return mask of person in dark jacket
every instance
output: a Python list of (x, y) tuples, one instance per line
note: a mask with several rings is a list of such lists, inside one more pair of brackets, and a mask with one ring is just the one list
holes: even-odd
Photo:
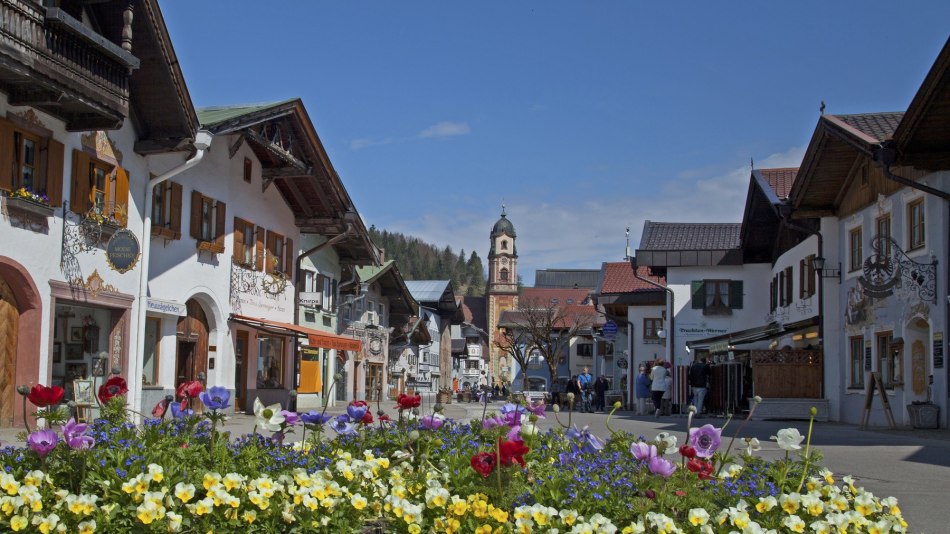
[(571, 408), (573, 411), (573, 406), (579, 404), (581, 400), (580, 397), (580, 389), (578, 383), (577, 375), (574, 375), (567, 385), (566, 389), (568, 394), (574, 394), (574, 399), (572, 404), (571, 402)]
[(639, 368), (639, 373), (636, 379), (635, 388), (635, 392), (637, 411), (637, 415), (648, 415), (647, 400), (651, 398), (651, 381), (647, 367), (641, 365)]
[(708, 393), (709, 383), (711, 375), (711, 369), (705, 357), (700, 360), (694, 361), (690, 366), (688, 372), (688, 377), (693, 403), (696, 409), (696, 416), (700, 418), (703, 411), (704, 400)]
[(605, 412), (605, 395), (608, 385), (608, 383), (605, 377), (601, 375), (594, 384), (594, 393), (595, 397), (594, 402), (594, 411)]

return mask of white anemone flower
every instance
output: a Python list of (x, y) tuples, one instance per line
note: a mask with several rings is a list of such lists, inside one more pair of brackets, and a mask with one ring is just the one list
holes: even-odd
[(747, 455), (751, 456), (754, 452), (758, 451), (762, 448), (758, 439), (754, 437), (750, 438), (742, 438), (746, 443), (746, 451)]
[(285, 417), (281, 413), (282, 408), (280, 404), (276, 403), (265, 407), (258, 397), (256, 398), (253, 405), (253, 409), (256, 417), (256, 425), (267, 431), (276, 432), (281, 430), (281, 426), (285, 421)]
[(771, 439), (775, 440), (780, 448), (787, 451), (797, 450), (801, 449), (801, 442), (805, 439), (796, 428), (787, 428), (778, 431), (777, 436), (771, 436)]

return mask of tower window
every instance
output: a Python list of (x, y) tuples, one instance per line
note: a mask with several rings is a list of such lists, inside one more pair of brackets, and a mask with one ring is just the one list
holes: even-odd
[(501, 243), (501, 250), (507, 250), (507, 244), (508, 246), (507, 240), (502, 240)]
[(500, 281), (507, 282), (509, 279), (509, 272), (507, 268), (502, 268), (499, 272), (499, 277)]

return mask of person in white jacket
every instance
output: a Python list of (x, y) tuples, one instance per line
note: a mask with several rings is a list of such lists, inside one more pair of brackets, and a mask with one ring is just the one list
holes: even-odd
[(662, 412), (662, 400), (667, 388), (666, 378), (668, 374), (663, 358), (658, 358), (655, 363), (651, 371), (651, 394), (655, 412), (655, 417), (659, 417)]

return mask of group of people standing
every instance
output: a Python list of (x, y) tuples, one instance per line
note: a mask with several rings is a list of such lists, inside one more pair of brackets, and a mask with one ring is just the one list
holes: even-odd
[[(637, 403), (636, 411), (637, 415), (648, 415), (651, 410), (656, 418), (662, 415), (671, 415), (672, 407), (673, 380), (671, 372), (671, 365), (662, 358), (658, 358), (650, 365), (644, 364), (640, 366), (635, 385), (635, 395)], [(702, 416), (705, 398), (708, 392), (711, 375), (711, 368), (706, 358), (692, 362), (688, 372), (688, 380), (690, 388), (690, 404), (696, 407), (697, 418)], [(652, 400), (652, 409), (647, 404), (647, 399)]]
[(609, 383), (603, 374), (595, 380), (590, 372), (588, 367), (584, 367), (582, 374), (573, 376), (566, 386), (566, 393), (574, 393), (574, 404), (581, 411), (598, 412), (604, 412), (606, 407), (605, 396), (609, 387)]

